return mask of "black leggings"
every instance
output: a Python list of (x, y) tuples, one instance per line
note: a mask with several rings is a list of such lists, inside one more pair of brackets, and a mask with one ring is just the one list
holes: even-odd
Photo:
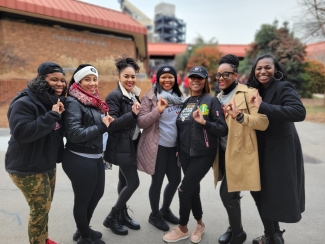
[(223, 203), (233, 200), (237, 200), (240, 199), (240, 192), (228, 192), (227, 179), (226, 180), (225, 163), (225, 152), (220, 146), (219, 148), (219, 165), (221, 173), (223, 176), (223, 177), (220, 188), (220, 196)]
[(267, 235), (271, 235), (275, 233), (276, 232), (280, 232), (280, 229), (279, 222), (264, 218), (261, 217), (261, 211), (260, 213), (261, 208), (260, 199), (260, 192), (251, 192), (251, 196), (252, 195), (254, 199), (260, 215), (260, 217), (262, 221), (264, 228), (265, 232)]
[(116, 208), (120, 210), (125, 206), (127, 202), (138, 187), (139, 185), (139, 178), (136, 164), (130, 163), (123, 164), (125, 163), (119, 165), (119, 180), (117, 189), (118, 191), (119, 196), (115, 205), (115, 209)]
[(242, 232), (243, 231), (241, 219), (240, 195), (240, 191), (234, 192), (228, 192), (228, 187), (226, 175), (225, 158), (225, 152), (220, 146), (219, 148), (219, 165), (221, 173), (224, 175), (221, 183), (220, 190), (220, 196), (224, 206), (226, 208), (228, 216), (229, 224), (231, 227), (234, 234), (236, 235)]
[(149, 191), (149, 198), (152, 211), (153, 214), (157, 214), (159, 211), (159, 204), (161, 189), (165, 175), (166, 175), (168, 179), (168, 183), (165, 188), (162, 209), (167, 211), (169, 208), (181, 179), (181, 171), (180, 167), (178, 167), (177, 163), (177, 159), (176, 155), (177, 149), (176, 147), (165, 147), (158, 145), (157, 161), (156, 159), (155, 173), (152, 177), (151, 185)]
[(189, 218), (190, 212), (192, 209), (193, 216), (197, 221), (201, 219), (203, 214), (201, 202), (200, 197), (200, 182), (204, 177), (211, 167), (215, 158), (215, 155), (199, 156), (189, 156), (191, 155), (182, 151), (181, 150), (180, 155), (181, 164), (184, 175), (181, 185), (178, 192), (179, 194), (180, 208), (179, 212), (180, 216), (180, 220), (179, 224), (183, 226), (187, 225)]
[(90, 232), (89, 225), (94, 211), (99, 201), (103, 195), (104, 191), (105, 179), (105, 174), (103, 160), (102, 158), (94, 159), (83, 157), (71, 152), (65, 148), (63, 156), (62, 165), (63, 169), (71, 181), (74, 193), (74, 205), (73, 212), (75, 221), (78, 228), (82, 237), (85, 238), (89, 236)]

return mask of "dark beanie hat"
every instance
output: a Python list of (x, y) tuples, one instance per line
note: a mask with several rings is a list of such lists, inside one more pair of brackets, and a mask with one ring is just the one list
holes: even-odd
[(157, 70), (156, 75), (156, 81), (159, 81), (160, 76), (165, 73), (169, 73), (173, 75), (175, 79), (176, 84), (177, 82), (177, 74), (176, 70), (173, 66), (165, 64), (161, 65)]
[(60, 65), (57, 64), (52, 62), (44, 62), (39, 66), (37, 71), (38, 73), (38, 75), (45, 75), (51, 73), (59, 72), (65, 75), (64, 71), (63, 70)]

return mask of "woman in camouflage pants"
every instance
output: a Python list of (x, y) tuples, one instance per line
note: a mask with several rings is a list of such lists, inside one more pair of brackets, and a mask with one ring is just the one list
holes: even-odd
[(56, 163), (61, 161), (61, 149), (63, 149), (63, 128), (61, 124), (61, 115), (64, 110), (63, 102), (66, 91), (66, 86), (65, 75), (62, 69), (58, 64), (47, 62), (41, 64), (38, 69), (38, 76), (28, 84), (28, 88), (21, 92), (15, 97), (10, 105), (8, 112), (8, 117), (11, 136), (5, 159), (6, 169), (15, 185), (22, 191), (30, 207), (30, 215), (28, 225), (29, 242), (32, 244), (56, 244), (48, 238), (48, 214), (50, 209), (54, 191), (56, 174)]

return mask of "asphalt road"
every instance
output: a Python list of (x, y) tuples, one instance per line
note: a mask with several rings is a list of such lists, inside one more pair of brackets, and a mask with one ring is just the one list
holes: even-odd
[[(286, 244), (321, 244), (325, 242), (324, 228), (325, 224), (325, 213), (324, 209), (325, 195), (325, 149), (324, 145), (325, 131), (325, 124), (319, 124), (308, 122), (296, 123), (301, 141), (305, 158), (306, 190), (306, 210), (301, 221), (295, 224), (280, 224), (286, 231), (284, 235)], [(92, 228), (103, 233), (103, 240), (107, 243), (119, 243), (123, 244), (134, 243), (164, 243), (162, 237), (164, 233), (156, 229), (148, 223), (148, 217), (150, 213), (150, 208), (148, 196), (148, 190), (150, 185), (151, 177), (140, 171), (140, 186), (128, 203), (133, 212), (129, 212), (131, 216), (141, 224), (141, 229), (137, 231), (129, 230), (128, 236), (117, 236), (103, 226), (102, 222), (117, 199), (116, 191), (118, 175), (118, 167), (113, 166), (113, 170), (106, 171), (105, 193), (96, 210), (91, 223)], [(28, 243), (27, 232), (27, 225), (29, 208), (22, 194), (12, 182), (4, 168), (4, 159), (9, 133), (8, 129), (0, 129), (0, 159), (3, 165), (0, 169), (0, 244), (9, 244)], [(52, 240), (62, 244), (73, 244), (72, 235), (76, 229), (72, 213), (73, 203), (73, 193), (70, 182), (62, 169), (61, 165), (58, 165), (56, 188), (49, 219), (49, 235)], [(219, 196), (219, 184), (215, 190), (213, 183), (213, 175), (211, 170), (201, 183), (201, 195), (204, 213), (203, 220), (206, 225), (206, 230), (200, 243), (205, 244), (218, 243), (218, 239), (228, 226), (228, 221), (226, 213)], [(250, 243), (253, 238), (263, 233), (263, 228), (252, 198), (248, 192), (243, 192), (242, 209), (243, 226), (248, 235), (246, 243)], [(177, 215), (178, 211), (178, 196), (176, 195), (172, 204), (171, 208)], [(195, 228), (195, 219), (191, 216), (189, 225), (190, 232)], [(189, 238), (178, 243), (191, 243)]]

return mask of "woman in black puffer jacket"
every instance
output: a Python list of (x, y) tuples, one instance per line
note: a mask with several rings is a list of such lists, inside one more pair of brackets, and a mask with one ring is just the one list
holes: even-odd
[(140, 89), (135, 86), (136, 80), (136, 74), (139, 70), (137, 63), (131, 58), (121, 58), (116, 60), (116, 66), (118, 71), (119, 77), (118, 87), (107, 96), (106, 102), (110, 108), (109, 114), (115, 119), (109, 127), (109, 137), (106, 151), (103, 158), (108, 162), (119, 166), (118, 199), (111, 211), (104, 221), (104, 226), (111, 229), (117, 235), (128, 235), (128, 229), (123, 226), (124, 225), (131, 229), (137, 230), (141, 228), (137, 222), (131, 219), (127, 212), (127, 208), (126, 204), (139, 185), (139, 180), (136, 162), (136, 149), (140, 135), (140, 130), (137, 124), (137, 119), (141, 106), (139, 102)]
[(7, 114), (8, 118), (11, 136), (5, 158), (5, 167), (15, 185), (20, 189), (26, 199), (30, 208), (30, 216), (28, 224), (29, 243), (37, 243), (56, 244), (48, 238), (48, 217), (54, 192), (56, 175), (56, 163), (61, 162), (61, 158), (63, 146), (63, 129), (61, 115), (64, 111), (64, 107), (63, 103), (66, 90), (66, 85), (65, 74), (63, 70), (58, 64), (50, 62), (44, 62), (38, 68), (38, 76), (28, 84), (28, 88), (18, 94), (11, 103)]

